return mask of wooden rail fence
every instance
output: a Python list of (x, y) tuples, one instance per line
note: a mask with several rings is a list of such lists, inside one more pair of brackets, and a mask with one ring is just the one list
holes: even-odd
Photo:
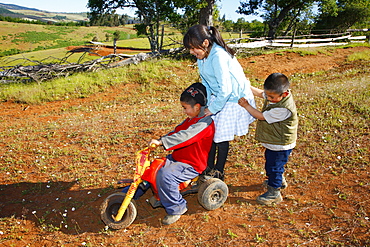
[[(332, 36), (328, 38), (305, 38), (308, 37), (313, 37), (316, 35), (309, 35), (283, 38), (279, 38), (272, 40), (264, 38), (257, 39), (255, 38), (244, 38), (232, 39), (228, 40), (228, 45), (233, 48), (248, 48), (271, 47), (290, 47), (294, 48), (297, 47), (302, 48), (309, 47), (332, 46), (337, 46), (346, 45), (350, 43), (362, 43), (369, 42), (370, 35), (354, 36), (350, 34), (343, 35), (339, 34), (339, 35), (333, 37), (333, 34), (329, 34), (325, 35), (321, 35), (319, 37)], [(360, 30), (352, 30), (355, 31), (370, 31), (370, 29), (362, 29)]]

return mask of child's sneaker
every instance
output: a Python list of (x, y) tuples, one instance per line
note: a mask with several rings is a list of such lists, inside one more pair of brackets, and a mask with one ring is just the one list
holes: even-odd
[(181, 218), (181, 215), (186, 213), (187, 212), (187, 208), (186, 207), (182, 214), (176, 215), (166, 215), (162, 221), (163, 224), (165, 225), (169, 225), (173, 223), (174, 223)]
[(225, 178), (224, 173), (223, 173), (219, 171), (214, 169), (215, 170), (212, 170), (206, 173), (206, 175), (210, 176), (214, 178), (217, 178), (223, 181), (224, 181)]
[(280, 192), (280, 188), (274, 188), (270, 186), (267, 185), (267, 187), (268, 191), (265, 193), (257, 197), (257, 199), (256, 199), (259, 204), (266, 205), (270, 205), (274, 203), (276, 204), (281, 202), (283, 199)]

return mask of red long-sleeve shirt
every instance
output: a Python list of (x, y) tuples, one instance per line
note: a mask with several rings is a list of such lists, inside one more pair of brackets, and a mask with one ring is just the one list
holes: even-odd
[(206, 169), (209, 152), (211, 148), (215, 130), (214, 122), (210, 116), (203, 117), (187, 118), (171, 132), (161, 138), (162, 144), (166, 150), (174, 150), (172, 156), (174, 160), (191, 165), (198, 173), (202, 173)]

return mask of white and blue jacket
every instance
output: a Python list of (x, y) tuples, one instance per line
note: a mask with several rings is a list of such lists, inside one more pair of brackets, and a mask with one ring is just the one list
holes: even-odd
[[(197, 61), (201, 78), (207, 90), (207, 100), (209, 103), (208, 108), (214, 115), (221, 110), (227, 102), (232, 102), (237, 103), (240, 98), (244, 97), (248, 98), (252, 97), (250, 89), (250, 82), (246, 77), (243, 70), (236, 57), (232, 57), (224, 48), (214, 43), (208, 56), (209, 57)], [(211, 97), (216, 97), (211, 101)]]

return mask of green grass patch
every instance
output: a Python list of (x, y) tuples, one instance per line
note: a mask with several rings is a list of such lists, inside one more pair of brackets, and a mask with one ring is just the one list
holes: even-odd
[(117, 84), (134, 83), (142, 84), (144, 90), (152, 90), (155, 84), (160, 82), (167, 83), (174, 80), (179, 80), (174, 70), (181, 67), (181, 62), (169, 60), (153, 60), (134, 65), (112, 69), (86, 73), (80, 73), (72, 75), (66, 78), (58, 78), (50, 81), (46, 81), (39, 83), (34, 82), (25, 84), (21, 83), (4, 84), (0, 84), (0, 99), (4, 101), (10, 100), (15, 102), (31, 104), (39, 104), (45, 102), (77, 98), (83, 98), (95, 93), (103, 91), (107, 88)]
[(366, 50), (362, 52), (356, 52), (348, 56), (347, 61), (351, 62), (356, 61), (362, 60), (363, 61), (370, 61), (370, 50)]

